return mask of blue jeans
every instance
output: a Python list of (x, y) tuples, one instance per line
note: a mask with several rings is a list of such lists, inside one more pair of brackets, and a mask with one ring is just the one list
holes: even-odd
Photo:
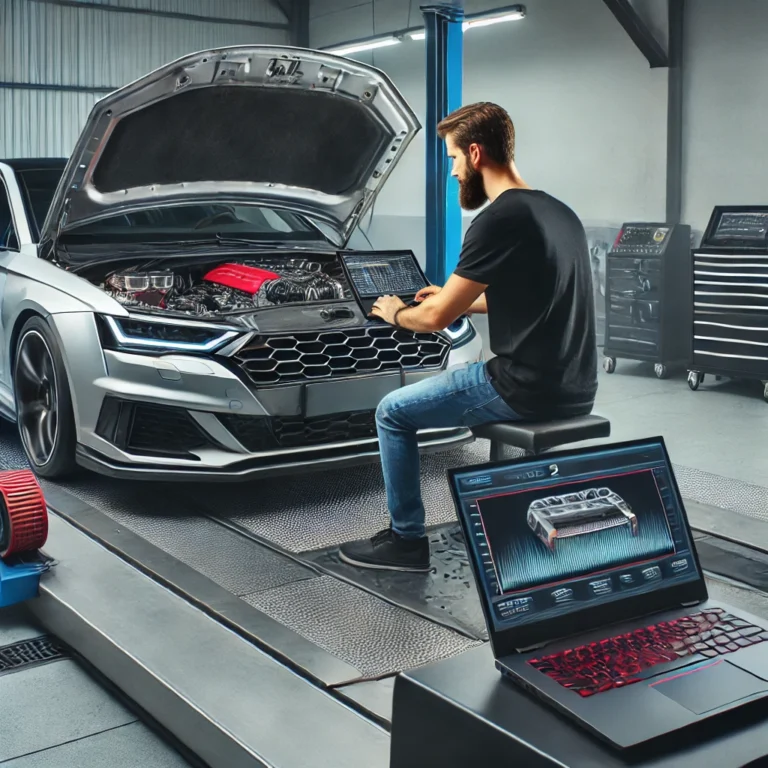
[(398, 389), (383, 398), (376, 411), (376, 418), (382, 465), (393, 531), (406, 538), (419, 538), (425, 535), (425, 515), (420, 486), (420, 460), (416, 433), (418, 429), (469, 427), (485, 423), (517, 420), (521, 418), (503, 401), (490, 382), (485, 363), (480, 362), (449, 369), (441, 374)]

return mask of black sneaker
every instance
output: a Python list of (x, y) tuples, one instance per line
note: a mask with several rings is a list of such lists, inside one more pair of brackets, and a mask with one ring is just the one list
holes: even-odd
[(339, 550), (340, 559), (346, 563), (363, 568), (409, 572), (430, 572), (430, 552), (428, 538), (406, 539), (400, 536), (391, 529), (385, 529), (371, 538), (342, 545)]

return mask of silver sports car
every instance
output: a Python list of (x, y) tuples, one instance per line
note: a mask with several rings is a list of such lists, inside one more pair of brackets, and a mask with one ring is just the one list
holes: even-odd
[[(369, 318), (346, 262), (384, 293), (408, 292), (418, 268), (411, 252), (378, 253), (370, 247), (354, 248), (366, 213), (420, 126), (414, 114), (386, 76), (373, 68), (319, 52), (281, 47), (248, 46), (195, 54), (169, 64), (96, 103), (69, 160), (11, 160), (0, 163), (0, 291), (4, 340), (0, 354), (0, 407), (4, 416), (17, 422), (25, 452), (39, 476), (64, 479), (79, 465), (108, 475), (162, 479), (238, 479), (378, 460), (374, 410), (382, 397), (396, 388), (482, 356), (481, 340), (467, 317), (441, 333), (415, 334)], [(421, 432), (422, 450), (441, 450), (472, 438), (465, 428)]]

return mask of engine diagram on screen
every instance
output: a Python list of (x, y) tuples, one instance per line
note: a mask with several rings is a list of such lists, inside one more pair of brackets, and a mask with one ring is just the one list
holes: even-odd
[(527, 522), (529, 527), (550, 551), (554, 551), (558, 539), (587, 535), (613, 528), (625, 526), (633, 538), (638, 536), (639, 531), (637, 517), (627, 502), (618, 494), (607, 487), (599, 487), (537, 499), (530, 503), (527, 514)]

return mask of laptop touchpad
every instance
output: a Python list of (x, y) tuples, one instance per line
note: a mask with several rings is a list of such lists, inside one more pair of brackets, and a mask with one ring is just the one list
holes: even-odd
[(665, 679), (651, 684), (650, 687), (696, 714), (700, 715), (757, 693), (768, 691), (766, 682), (724, 660), (703, 662)]

